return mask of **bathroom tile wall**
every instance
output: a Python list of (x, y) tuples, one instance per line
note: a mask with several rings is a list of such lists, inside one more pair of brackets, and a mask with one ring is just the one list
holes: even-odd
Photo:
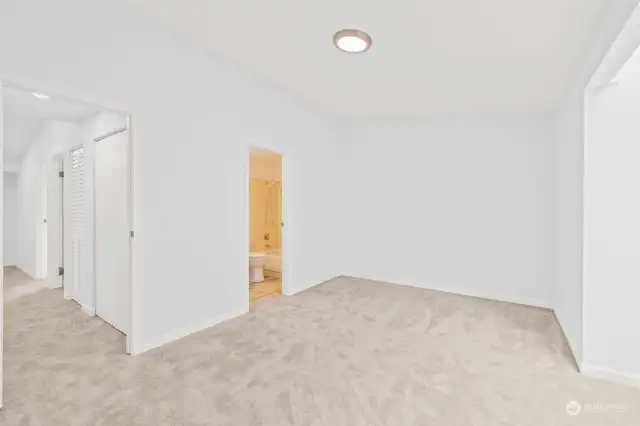
[(250, 184), (250, 251), (263, 251), (271, 249), (281, 249), (281, 233), (282, 211), (281, 182), (276, 182), (252, 178)]

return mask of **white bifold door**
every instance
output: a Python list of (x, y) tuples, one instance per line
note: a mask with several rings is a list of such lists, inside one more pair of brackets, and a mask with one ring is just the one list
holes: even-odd
[(129, 322), (130, 238), (130, 219), (129, 196), (130, 183), (129, 168), (129, 131), (124, 131), (96, 142), (95, 151), (95, 268), (96, 290), (96, 315), (104, 320), (125, 334), (129, 332)]

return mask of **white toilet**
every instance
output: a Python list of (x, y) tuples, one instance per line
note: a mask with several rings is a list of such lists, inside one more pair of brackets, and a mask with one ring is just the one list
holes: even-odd
[(249, 279), (251, 283), (258, 283), (264, 281), (264, 275), (263, 270), (265, 254), (256, 252), (251, 252), (249, 262)]

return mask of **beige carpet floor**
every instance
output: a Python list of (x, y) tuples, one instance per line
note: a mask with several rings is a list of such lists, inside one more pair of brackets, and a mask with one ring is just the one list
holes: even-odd
[[(640, 390), (584, 377), (577, 372), (551, 311), (357, 279), (339, 278), (292, 297), (277, 297), (253, 305), (250, 313), (135, 358), (124, 355), (124, 337), (99, 319), (85, 316), (73, 302), (64, 301), (60, 290), (44, 290), (9, 301), (5, 308), (5, 408), (0, 416), (2, 425), (304, 425), (475, 426), (640, 425)], [(583, 408), (576, 416), (566, 413), (569, 401), (577, 401)]]
[(3, 285), (3, 295), (5, 303), (10, 302), (16, 298), (36, 292), (47, 287), (43, 281), (34, 279), (21, 270), (13, 266), (9, 266), (3, 268), (3, 276), (4, 280)]

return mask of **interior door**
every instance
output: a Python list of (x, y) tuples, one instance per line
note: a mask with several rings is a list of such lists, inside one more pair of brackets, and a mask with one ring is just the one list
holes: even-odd
[(58, 157), (52, 160), (49, 168), (47, 178), (47, 234), (47, 284), (51, 287), (59, 287), (63, 285), (63, 277), (59, 270), (63, 265), (63, 208), (62, 203), (63, 191), (62, 178), (60, 174), (62, 164)]
[(95, 148), (95, 230), (96, 276), (96, 314), (124, 334), (128, 334), (129, 322), (130, 239), (129, 211), (129, 132), (125, 131), (98, 141)]

